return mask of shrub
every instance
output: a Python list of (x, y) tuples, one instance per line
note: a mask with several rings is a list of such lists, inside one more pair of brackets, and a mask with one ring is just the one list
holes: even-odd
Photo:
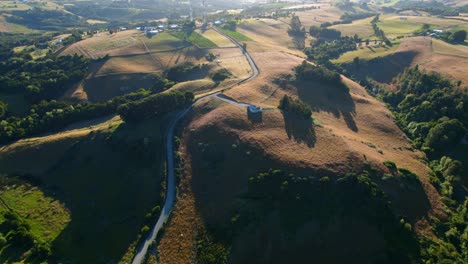
[(231, 73), (228, 71), (224, 69), (217, 71), (212, 77), (213, 81), (218, 82), (219, 82), (223, 81), (231, 76)]
[(147, 235), (145, 234), (149, 233), (150, 229), (150, 226), (149, 228), (146, 224), (145, 227), (144, 225), (140, 231), (141, 235)]
[(278, 108), (284, 111), (290, 112), (295, 114), (299, 117), (305, 119), (310, 119), (311, 117), (312, 112), (310, 107), (309, 106), (298, 99), (293, 99), (289, 96), (285, 95), (280, 101)]
[(322, 66), (315, 65), (311, 64), (304, 60), (303, 63), (295, 68), (296, 78), (301, 80), (312, 81), (318, 81), (330, 84), (342, 85), (341, 80), (341, 76), (336, 72), (328, 69)]
[(387, 160), (382, 163), (385, 165), (388, 169), (389, 167), (389, 170), (393, 172), (397, 170), (397, 167), (395, 163), (391, 161)]

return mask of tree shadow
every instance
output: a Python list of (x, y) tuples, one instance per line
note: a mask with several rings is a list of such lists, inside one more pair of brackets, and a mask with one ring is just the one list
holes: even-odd
[(305, 44), (306, 36), (296, 35), (290, 35), (292, 38), (293, 43), (296, 48), (300, 50), (303, 50), (305, 48)]
[(298, 144), (304, 143), (310, 148), (314, 147), (316, 143), (316, 136), (313, 121), (312, 119), (306, 119), (296, 116), (295, 114), (284, 111), (282, 111), (283, 116), (285, 123), (285, 129), (289, 139), (294, 139)]
[(354, 67), (353, 63), (349, 63), (341, 66), (345, 68), (349, 75), (353, 75), (358, 78), (363, 80), (369, 77), (379, 82), (384, 83), (391, 83), (394, 77), (396, 77), (404, 69), (410, 66), (414, 59), (419, 53), (415, 51), (406, 51), (404, 52), (398, 52), (388, 56), (382, 57), (378, 57), (370, 60), (366, 62), (364, 61), (360, 62), (359, 68)]
[(253, 113), (248, 110), (248, 108), (247, 107), (247, 112), (248, 120), (252, 122), (253, 123), (262, 123), (263, 121), (263, 113), (261, 112), (257, 113)]
[(354, 119), (356, 112), (355, 104), (350, 94), (347, 86), (343, 83), (336, 85), (322, 83), (315, 81), (296, 81), (292, 83), (296, 88), (300, 99), (310, 105), (313, 111), (318, 112), (324, 111), (332, 114), (337, 118), (343, 117), (346, 124), (349, 129), (357, 133), (359, 129)]

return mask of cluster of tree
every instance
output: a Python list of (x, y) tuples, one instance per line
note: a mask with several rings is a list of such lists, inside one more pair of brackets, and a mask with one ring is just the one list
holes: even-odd
[(401, 11), (409, 10), (414, 11), (420, 11), (430, 13), (431, 15), (450, 16), (459, 16), (460, 11), (461, 7), (455, 7), (447, 5), (442, 2), (434, 1), (427, 2), (411, 1), (400, 1), (394, 6)]
[(83, 32), (79, 31), (73, 31), (72, 34), (64, 39), (63, 38), (62, 44), (66, 46), (82, 40), (82, 36)]
[(191, 92), (182, 93), (178, 92), (168, 93), (158, 94), (152, 95), (140, 100), (124, 104), (118, 107), (117, 111), (123, 119), (125, 121), (131, 123), (139, 122), (147, 119), (155, 117), (160, 116), (169, 112), (177, 110), (186, 107), (192, 103), (194, 99), (194, 94)]
[(83, 121), (112, 114), (117, 112), (117, 108), (122, 104), (142, 99), (147, 96), (151, 92), (144, 90), (138, 92), (132, 93), (122, 96), (116, 97), (105, 103), (73, 103), (61, 101), (43, 101), (31, 107), (30, 114), (24, 117), (10, 116), (0, 121), (0, 143), (5, 143), (14, 140), (35, 135), (42, 133), (56, 131), (75, 122)]
[(86, 20), (81, 18), (77, 15), (61, 11), (62, 10), (49, 10), (38, 8), (34, 8), (29, 10), (21, 11), (13, 11), (11, 16), (7, 16), (7, 21), (13, 23), (24, 25), (32, 28), (44, 30), (60, 30), (69, 27), (81, 27), (87, 25)]
[(445, 153), (455, 146), (461, 139), (464, 135), (465, 128), (468, 126), (468, 95), (456, 87), (448, 80), (436, 73), (427, 73), (416, 68), (408, 68), (394, 79), (394, 84), (397, 88), (396, 92), (381, 88), (380, 95), (384, 101), (388, 103), (391, 108), (396, 114), (398, 123), (412, 138), (417, 147), (426, 147), (428, 152)]
[(306, 31), (304, 27), (303, 27), (299, 17), (295, 15), (293, 15), (293, 16), (291, 19), (290, 28), (288, 29), (288, 33), (290, 36), (294, 36), (305, 37)]
[(205, 75), (207, 74), (209, 65), (205, 64), (194, 65), (190, 63), (186, 63), (186, 64), (176, 66), (169, 69), (166, 74), (166, 78), (172, 81), (177, 82), (184, 81), (189, 79), (193, 79), (193, 75)]
[(280, 100), (278, 107), (278, 108), (284, 111), (295, 114), (297, 116), (304, 119), (311, 119), (312, 117), (312, 111), (310, 107), (299, 99), (294, 99), (286, 95)]
[(13, 56), (14, 54), (13, 47), (24, 46), (29, 46), (34, 45), (38, 43), (45, 43), (53, 39), (56, 36), (60, 33), (44, 33), (22, 34), (6, 33), (2, 32), (0, 40), (0, 61), (3, 61)]
[(32, 255), (29, 259), (29, 261), (40, 262), (46, 260), (51, 254), (50, 245), (40, 241), (31, 233), (30, 226), (16, 215), (15, 213), (8, 211), (4, 212), (2, 216), (4, 220), (0, 225), (0, 251), (7, 247), (11, 250), (15, 250), (19, 252), (25, 252), (30, 251)]
[(33, 61), (31, 57), (28, 53), (21, 53), (10, 57), (6, 60), (0, 62), (0, 92), (5, 93), (20, 93), (25, 94), (26, 98), (31, 102), (37, 102), (44, 99), (52, 99), (63, 94), (64, 91), (72, 84), (82, 80), (86, 73), (91, 59), (85, 57), (76, 55), (70, 55), (57, 57), (53, 56), (47, 56)]
[[(390, 199), (372, 179), (383, 176), (371, 168), (359, 174), (351, 174), (338, 179), (332, 179), (328, 177), (302, 177), (279, 170), (270, 170), (249, 178), (248, 192), (244, 197), (254, 200), (256, 204), (260, 203), (267, 208), (273, 207), (282, 211), (287, 215), (288, 223), (287, 230), (293, 232), (312, 219), (324, 223), (332, 219), (334, 223), (339, 223), (338, 219), (342, 217), (351, 218), (356, 215), (365, 220), (369, 225), (377, 226), (386, 242), (387, 257), (393, 261), (400, 263), (419, 263), (419, 246), (415, 235), (412, 231), (411, 225), (394, 214), (391, 207)], [(243, 217), (249, 217), (240, 213), (239, 225), (247, 225), (242, 223)], [(398, 179), (401, 187), (407, 184), (402, 180)], [(259, 219), (257, 211), (251, 219)], [(337, 224), (334, 228), (344, 228)], [(380, 261), (387, 262), (381, 258)]]
[(448, 31), (444, 32), (439, 38), (447, 42), (456, 43), (464, 43), (467, 37), (467, 32), (464, 30), (459, 30), (452, 32)]
[(222, 69), (214, 73), (212, 77), (213, 81), (218, 82), (224, 81), (226, 79), (231, 77), (232, 75), (229, 71), (225, 69)]
[(235, 21), (228, 21), (222, 25), (222, 28), (227, 30), (236, 31), (237, 29), (237, 22)]
[(328, 84), (335, 85), (342, 85), (341, 78), (340, 74), (334, 71), (322, 66), (312, 64), (307, 62), (308, 61), (303, 61), (303, 63), (295, 68), (296, 79), (300, 80), (311, 81), (315, 81)]
[(332, 40), (324, 39), (320, 38), (316, 41), (311, 43), (311, 47), (304, 50), (309, 59), (319, 62), (321, 64), (328, 65), (330, 64), (330, 60), (338, 58), (342, 54), (346, 52), (355, 50), (357, 49), (356, 44), (360, 42), (360, 40), (357, 36), (351, 37), (346, 36), (338, 39)]
[(408, 68), (394, 79), (395, 91), (391, 91), (387, 89), (381, 89), (379, 95), (388, 105), (395, 115), (397, 123), (413, 141), (416, 146), (428, 154), (432, 171), (430, 177), (431, 181), (441, 194), (447, 207), (447, 219), (433, 222), (435, 232), (440, 241), (436, 243), (430, 240), (425, 240), (422, 253), (422, 257), (432, 263), (442, 262), (451, 263), (463, 263), (462, 259), (466, 259), (468, 255), (468, 245), (465, 240), (468, 235), (467, 220), (468, 216), (466, 187), (463, 182), (464, 167), (468, 165), (456, 160), (453, 151), (460, 143), (467, 132), (468, 122), (468, 94), (460, 89), (460, 82), (456, 85), (436, 73), (421, 72), (417, 66), (413, 68)]
[(380, 15), (378, 14), (371, 20), (371, 24), (374, 31), (374, 35), (382, 40), (386, 45), (391, 46), (393, 46), (392, 45), (391, 41), (387, 38), (383, 30), (381, 30), (378, 26), (379, 19)]
[(309, 30), (309, 34), (314, 37), (319, 38), (333, 39), (337, 39), (341, 38), (341, 32), (337, 30), (324, 27), (323, 28), (322, 25), (319, 27), (315, 26), (311, 26)]
[(364, 12), (352, 13), (346, 12), (339, 18), (341, 19), (341, 23), (339, 24), (343, 24), (352, 23), (352, 21), (357, 20), (364, 19), (373, 16), (377, 15), (376, 14), (372, 12)]

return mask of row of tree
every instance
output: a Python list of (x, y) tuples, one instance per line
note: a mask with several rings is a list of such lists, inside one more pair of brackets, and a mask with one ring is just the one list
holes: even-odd
[(134, 123), (142, 121), (151, 118), (155, 117), (160, 116), (169, 112), (184, 108), (188, 106), (193, 102), (194, 98), (194, 94), (191, 92), (182, 93), (178, 92), (174, 92), (170, 93), (165, 93), (152, 95), (140, 100), (124, 104), (118, 107), (117, 111), (125, 122)]
[(374, 35), (382, 40), (386, 45), (391, 46), (392, 46), (392, 44), (390, 40), (386, 37), (385, 32), (378, 27), (378, 24), (380, 15), (378, 14), (371, 20), (371, 24), (374, 31)]

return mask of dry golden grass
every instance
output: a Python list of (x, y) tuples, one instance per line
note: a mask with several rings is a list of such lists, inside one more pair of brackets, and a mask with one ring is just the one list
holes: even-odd
[(164, 92), (175, 92), (173, 91), (185, 92), (190, 91), (196, 94), (198, 94), (206, 92), (211, 90), (216, 87), (215, 86), (215, 82), (210, 79), (207, 78), (205, 79), (190, 81), (179, 83)]
[[(254, 40), (247, 42), (247, 48), (251, 51), (269, 51), (273, 50), (286, 52), (295, 54), (299, 56), (303, 56), (303, 54), (294, 43), (292, 38), (286, 33), (289, 27), (287, 23), (282, 21), (270, 19), (265, 19), (255, 20), (251, 19), (249, 20), (244, 20), (238, 27), (237, 31)], [(306, 46), (310, 44), (310, 39), (306, 39), (304, 42)]]
[(427, 37), (416, 37), (412, 38), (407, 38), (403, 39), (397, 52), (406, 52), (410, 51), (418, 54), (412, 61), (411, 66), (419, 65), (420, 67), (429, 71), (434, 71), (446, 76), (455, 81), (460, 80), (466, 85), (468, 82), (468, 76), (466, 73), (466, 62), (468, 55), (468, 47), (457, 45), (453, 45)]
[(92, 25), (97, 24), (104, 24), (108, 22), (100, 20), (89, 19), (85, 21), (87, 22), (87, 23)]
[(295, 12), (296, 15), (298, 15), (303, 25), (307, 28), (314, 25), (317, 26), (323, 23), (328, 22), (340, 21), (340, 16), (344, 14), (344, 12), (338, 8), (329, 4), (320, 4), (320, 9), (316, 9), (304, 11)]
[[(292, 74), (291, 68), (302, 62), (302, 58), (282, 52), (261, 52), (255, 51), (251, 53), (262, 73), (253, 81), (237, 86), (226, 92), (227, 95), (241, 102), (247, 102), (262, 106), (265, 109), (260, 123), (250, 121), (244, 108), (210, 99), (201, 102), (195, 108), (190, 120), (184, 136), (185, 145), (190, 151), (184, 150), (187, 165), (196, 166), (191, 155), (194, 146), (203, 143), (229, 149), (231, 143), (249, 150), (240, 156), (253, 155), (249, 164), (245, 164), (235, 158), (226, 157), (223, 162), (221, 175), (215, 179), (200, 179), (203, 175), (190, 167), (186, 168), (186, 177), (182, 182), (173, 216), (167, 228), (158, 250), (162, 263), (190, 263), (194, 253), (195, 238), (203, 211), (195, 204), (203, 202), (205, 208), (216, 209), (206, 204), (213, 202), (203, 200), (203, 182), (222, 179), (217, 191), (219, 208), (209, 214), (224, 215), (222, 204), (228, 203), (236, 191), (244, 188), (248, 177), (257, 171), (277, 166), (295, 170), (305, 170), (309, 173), (331, 176), (342, 175), (352, 171), (358, 171), (368, 162), (385, 171), (382, 161), (389, 160), (394, 161), (398, 166), (410, 169), (419, 175), (423, 186), (423, 193), (413, 196), (394, 194), (391, 186), (382, 186), (388, 193), (393, 194), (395, 210), (400, 214), (407, 215), (414, 220), (415, 229), (421, 234), (432, 235), (425, 216), (430, 215), (443, 216), (442, 204), (438, 194), (427, 178), (429, 170), (421, 160), (423, 153), (412, 149), (411, 143), (395, 124), (391, 112), (379, 101), (369, 95), (364, 88), (343, 76), (343, 81), (350, 89), (350, 96), (343, 100), (326, 96), (323, 91), (328, 88), (318, 84), (289, 84), (286, 89), (278, 86), (272, 81), (281, 74)], [(285, 116), (276, 108), (280, 99), (285, 94), (295, 97), (299, 97), (314, 108), (313, 116), (317, 125), (306, 125), (303, 132), (312, 129), (314, 133), (302, 138), (293, 131), (288, 131)], [(426, 203), (426, 194), (430, 209), (420, 205)]]
[(374, 33), (370, 23), (373, 18), (374, 17), (353, 21), (351, 24), (343, 24), (332, 26), (331, 28), (335, 29), (343, 33), (342, 34), (342, 35), (347, 36), (353, 36), (356, 34), (361, 38), (367, 38), (372, 37)]

